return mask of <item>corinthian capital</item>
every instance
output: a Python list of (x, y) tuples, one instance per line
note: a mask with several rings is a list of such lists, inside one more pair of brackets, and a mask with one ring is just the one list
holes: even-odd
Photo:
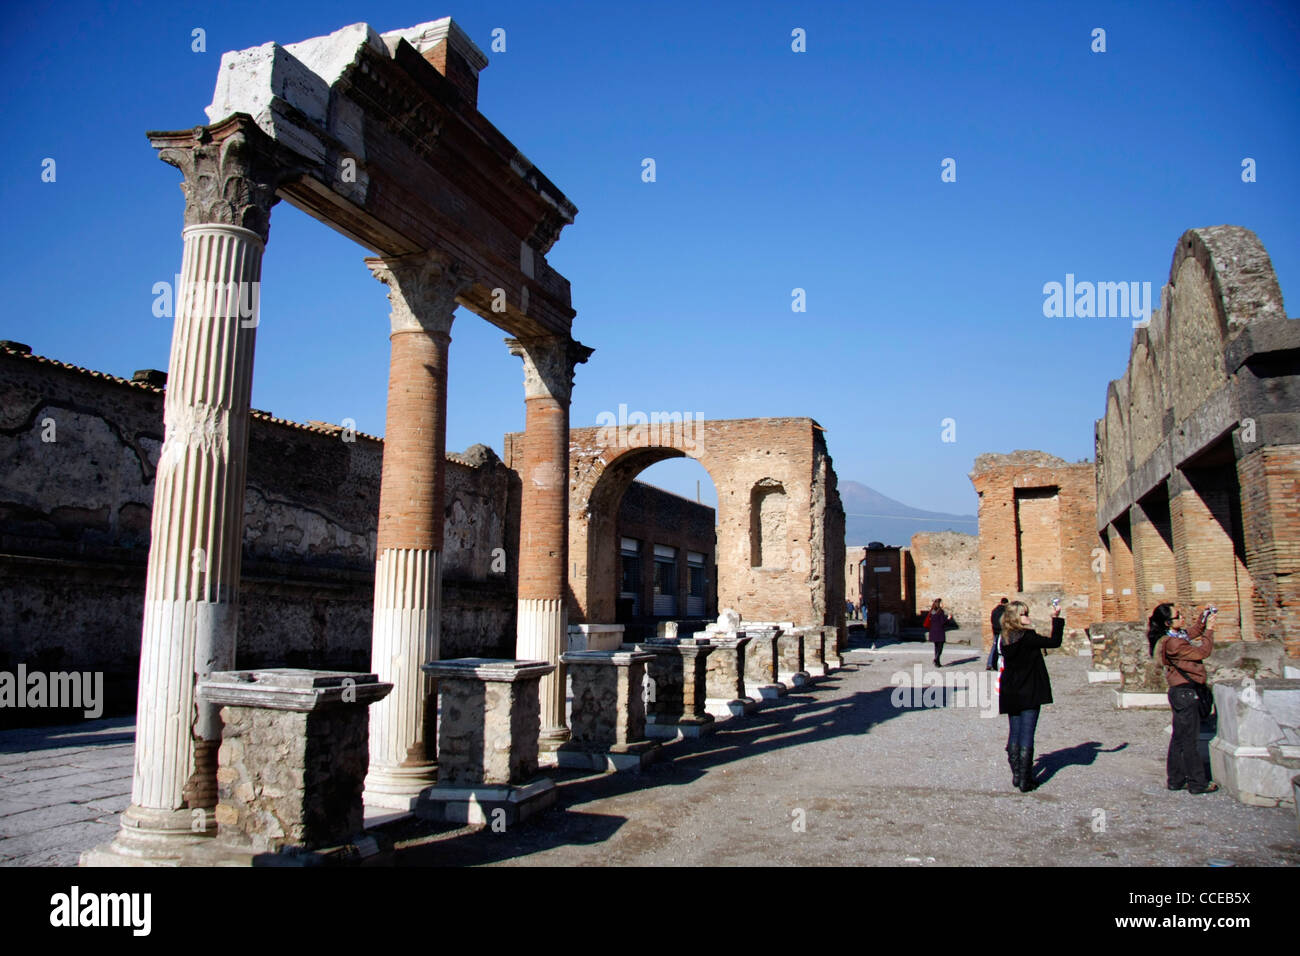
[(281, 185), (302, 175), (304, 171), (301, 160), (266, 134), (246, 114), (236, 114), (219, 123), (176, 132), (149, 132), (147, 136), (163, 161), (180, 169), (184, 177), (181, 187), (186, 199), (185, 225), (220, 224), (242, 227), (257, 233), (265, 243), (268, 237), (270, 209), (279, 200), (275, 193)]
[(570, 402), (576, 364), (585, 363), (594, 350), (568, 337), (552, 337), (524, 340), (509, 338), (505, 340), (510, 352), (523, 360), (525, 375), (524, 385), (526, 398), (550, 397), (566, 405)]
[(451, 327), (457, 296), (463, 294), (473, 282), (473, 277), (463, 265), (440, 253), (430, 251), (397, 257), (365, 259), (366, 264), (376, 278), (388, 287), (388, 296), (391, 306), (391, 331), (396, 332), (420, 330), (448, 334)]

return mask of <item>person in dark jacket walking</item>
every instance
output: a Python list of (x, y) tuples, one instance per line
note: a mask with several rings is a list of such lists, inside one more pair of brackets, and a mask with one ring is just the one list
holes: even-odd
[(951, 620), (942, 607), (942, 602), (940, 598), (934, 598), (928, 616), (928, 632), (929, 640), (934, 643), (934, 664), (937, 668), (942, 666), (941, 655), (946, 638), (947, 627)]
[(1006, 608), (1009, 602), (1008, 598), (1004, 597), (993, 611), (990, 617), (993, 637), (993, 641), (986, 666), (986, 671), (996, 671), (998, 667), (999, 649), (999, 640), (1001, 632), (1001, 621)]
[(1033, 790), (1034, 738), (1041, 706), (1053, 702), (1050, 680), (1042, 653), (1044, 649), (1060, 647), (1063, 641), (1064, 622), (1060, 615), (1059, 605), (1053, 606), (1051, 637), (1044, 637), (1033, 630), (1028, 608), (1022, 601), (1008, 602), (1001, 620), (1001, 643), (1004, 666), (1000, 681), (999, 712), (1009, 716), (1008, 756), (1014, 784), (1022, 792)]
[(1207, 674), (1203, 662), (1213, 652), (1214, 640), (1213, 633), (1218, 612), (1204, 607), (1191, 627), (1186, 627), (1181, 612), (1172, 604), (1164, 603), (1157, 606), (1149, 619), (1148, 634), (1150, 653), (1161, 662), (1169, 685), (1168, 697), (1172, 712), (1172, 732), (1167, 755), (1167, 788), (1172, 791), (1185, 790), (1196, 795), (1219, 790), (1218, 784), (1209, 780), (1198, 751), (1197, 740), (1201, 722), (1196, 684), (1206, 684)]

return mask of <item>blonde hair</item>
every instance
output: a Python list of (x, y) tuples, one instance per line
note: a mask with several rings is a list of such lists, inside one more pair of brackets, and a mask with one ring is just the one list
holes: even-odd
[(1000, 623), (1001, 631), (1001, 639), (1004, 644), (1011, 644), (1016, 642), (1025, 628), (1021, 620), (1021, 616), (1030, 613), (1026, 603), (1019, 601), (1011, 601), (1006, 606)]

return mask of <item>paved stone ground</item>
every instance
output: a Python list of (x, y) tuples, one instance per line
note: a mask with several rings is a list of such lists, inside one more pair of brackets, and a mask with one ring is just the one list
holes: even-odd
[[(985, 718), (971, 708), (895, 708), (891, 675), (919, 664), (930, 672), (930, 646), (899, 644), (877, 653), (852, 650), (848, 668), (748, 718), (726, 722), (710, 738), (671, 745), (672, 760), (651, 768), (642, 778), (568, 776), (557, 808), (506, 833), (457, 828), (399, 843), (399, 864), (616, 865), (1205, 866), (1212, 857), (1240, 865), (1300, 865), (1300, 841), (1294, 809), (1248, 808), (1222, 793), (1198, 796), (1164, 789), (1168, 711), (1114, 711), (1109, 686), (1086, 684), (1086, 658), (1049, 657), (1056, 703), (1045, 708), (1037, 736), (1039, 790), (1024, 795), (1012, 789), (1005, 755), (1006, 717)], [(984, 672), (981, 652), (948, 644), (941, 673)]]
[(50, 866), (75, 865), (81, 851), (111, 839), (117, 831), (117, 815), (129, 805), (133, 756), (134, 722), (130, 717), (99, 720), (65, 727), (11, 730), (0, 733), (0, 866)]
[[(1223, 793), (1201, 796), (1164, 790), (1167, 711), (1113, 711), (1110, 686), (1086, 684), (1086, 659), (1049, 657), (1056, 703), (1045, 709), (1037, 737), (1039, 790), (1027, 795), (1012, 790), (1004, 752), (1006, 718), (983, 718), (978, 707), (959, 707), (952, 691), (943, 707), (894, 707), (892, 675), (902, 672), (910, 683), (916, 663), (930, 674), (931, 647), (896, 643), (873, 652), (854, 649), (844, 670), (749, 717), (722, 723), (711, 737), (667, 746), (667, 759), (639, 777), (557, 773), (562, 792), (556, 808), (505, 833), (409, 823), (397, 826), (399, 865), (1040, 865), (1205, 866), (1212, 857), (1240, 865), (1300, 865), (1300, 839), (1294, 810), (1244, 807)], [(117, 813), (129, 802), (132, 727), (128, 719), (62, 728), (0, 732), (0, 866), (75, 864), (79, 852), (112, 837)], [(949, 643), (940, 674), (984, 674), (980, 652)]]

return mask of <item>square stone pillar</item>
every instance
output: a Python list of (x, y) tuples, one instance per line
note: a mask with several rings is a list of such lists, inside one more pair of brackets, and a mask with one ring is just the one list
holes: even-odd
[(288, 669), (216, 672), (198, 686), (203, 700), (222, 707), (223, 732), (218, 757), (217, 843), (233, 849), (264, 853), (286, 850), (324, 850), (354, 843), (364, 830), (363, 786), (368, 764), (368, 707), (388, 695), (393, 686), (370, 674)]
[(823, 626), (821, 629), (824, 637), (823, 646), (823, 659), (827, 673), (843, 667), (844, 663), (841, 655), (842, 629), (836, 626)]
[(1108, 609), (1108, 620), (1130, 621), (1140, 619), (1140, 614), (1133, 552), (1130, 541), (1129, 521), (1127, 515), (1108, 526), (1107, 534), (1109, 569), (1109, 589), (1112, 593), (1105, 596), (1111, 599), (1105, 605)]
[(751, 638), (742, 634), (724, 634), (714, 633), (709, 636), (714, 648), (708, 658), (706, 668), (706, 711), (718, 718), (742, 715), (753, 711), (758, 704), (747, 697), (745, 681), (745, 652)]
[(538, 775), (540, 713), (539, 680), (555, 670), (550, 662), (465, 658), (427, 663), (422, 669), (437, 681), (440, 706), (438, 784), (422, 792), (415, 808), (419, 817), (440, 821), (480, 824), (518, 822), (549, 807), (555, 799), (554, 783)]
[(606, 771), (638, 771), (654, 759), (661, 745), (646, 738), (646, 708), (642, 690), (647, 663), (654, 659), (654, 654), (624, 651), (570, 651), (560, 658), (567, 666), (573, 693), (569, 740), (557, 749), (557, 762), (560, 767)]
[(1130, 511), (1130, 520), (1137, 592), (1136, 601), (1138, 612), (1136, 619), (1146, 620), (1156, 605), (1163, 603), (1176, 603), (1178, 599), (1176, 572), (1173, 552), (1171, 523), (1167, 505), (1162, 501), (1148, 508), (1140, 504), (1133, 505)]
[(707, 710), (707, 660), (714, 648), (709, 639), (683, 639), (671, 642), (652, 642), (636, 645), (636, 651), (653, 654), (653, 659), (647, 663), (648, 676), (652, 684), (652, 695), (648, 703), (647, 736), (661, 738), (694, 737), (713, 732), (714, 718)]
[(808, 683), (809, 675), (805, 669), (803, 628), (782, 628), (778, 635), (777, 648), (778, 680), (789, 688), (801, 687)]
[(804, 669), (809, 675), (810, 679), (826, 677), (829, 671), (824, 656), (824, 645), (825, 639), (823, 627), (808, 627), (802, 629)]
[(1238, 600), (1237, 558), (1230, 529), (1233, 522), (1229, 494), (1236, 494), (1235, 487), (1230, 487), (1216, 471), (1198, 472), (1194, 482), (1176, 472), (1170, 483), (1177, 489), (1170, 502), (1171, 524), (1179, 599), (1190, 619), (1196, 607), (1211, 603), (1219, 608), (1215, 635), (1216, 641), (1233, 641), (1241, 639), (1241, 607)]
[(747, 626), (742, 633), (751, 639), (746, 648), (744, 676), (747, 696), (754, 701), (777, 699), (787, 693), (787, 687), (778, 680), (778, 656), (777, 645), (780, 629), (773, 627), (751, 627)]

